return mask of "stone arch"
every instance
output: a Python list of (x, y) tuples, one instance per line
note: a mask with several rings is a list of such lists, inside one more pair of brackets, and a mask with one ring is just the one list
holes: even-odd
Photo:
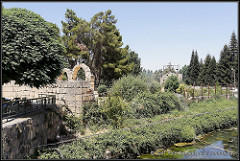
[(72, 80), (76, 80), (77, 76), (77, 74), (80, 68), (82, 68), (84, 70), (85, 74), (85, 80), (87, 81), (91, 81), (91, 75), (92, 75), (89, 68), (86, 64), (82, 63), (75, 65), (72, 71), (73, 71), (72, 76)]
[(69, 69), (65, 68), (62, 70), (62, 74), (58, 77), (58, 80), (62, 80), (64, 73), (66, 73), (68, 79), (69, 80), (67, 81), (72, 80), (72, 73)]

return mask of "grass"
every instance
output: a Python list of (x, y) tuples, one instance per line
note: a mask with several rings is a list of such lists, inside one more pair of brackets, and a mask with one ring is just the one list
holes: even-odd
[(165, 119), (173, 118), (176, 117), (180, 117), (190, 115), (207, 112), (212, 112), (218, 110), (222, 110), (238, 106), (238, 100), (236, 99), (228, 99), (224, 98), (218, 99), (212, 99), (214, 98), (200, 102), (195, 102), (191, 103), (188, 107), (185, 107), (183, 111), (175, 110), (173, 110), (166, 114), (157, 115), (157, 116), (151, 118), (133, 119), (126, 119), (124, 123), (124, 127), (132, 127), (138, 125), (146, 124), (159, 121)]
[[(155, 122), (167, 117), (176, 117), (194, 114), (204, 112), (212, 112), (212, 113), (184, 118), (163, 123), (156, 124), (149, 126), (143, 126), (139, 128), (135, 128), (130, 130), (114, 130), (110, 133), (101, 135), (96, 137), (89, 138), (62, 145), (58, 147), (65, 159), (104, 159), (106, 150), (110, 150), (112, 158), (135, 158), (139, 155), (145, 153), (149, 153), (160, 147), (165, 147), (180, 142), (190, 142), (198, 135), (207, 133), (214, 130), (229, 127), (237, 124), (238, 115), (237, 108), (231, 109), (233, 107), (237, 107), (237, 99), (232, 99), (228, 100), (226, 99), (216, 100), (212, 99), (204, 102), (190, 104), (190, 106), (182, 111), (171, 111), (171, 113), (159, 115), (152, 118), (138, 119), (131, 119), (125, 120), (125, 127), (127, 127), (144, 124), (150, 122)], [(43, 151), (39, 153), (41, 159), (55, 158), (59, 158), (56, 153)], [(215, 110), (223, 110), (219, 112)], [(229, 109), (231, 110), (224, 110), (225, 109)]]

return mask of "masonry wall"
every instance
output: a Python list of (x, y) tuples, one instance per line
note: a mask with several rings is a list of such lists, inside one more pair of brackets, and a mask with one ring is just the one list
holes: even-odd
[[(14, 81), (12, 81), (2, 86), (2, 96), (8, 98), (12, 99), (17, 97), (22, 98), (24, 97), (29, 98), (36, 98), (41, 94), (45, 94), (56, 95), (56, 104), (60, 106), (66, 104), (75, 114), (80, 114), (82, 110), (82, 106), (84, 102), (86, 102), (93, 101), (95, 97), (94, 96), (94, 92), (91, 86), (90, 81), (66, 81), (58, 80), (55, 84), (49, 85), (45, 87), (37, 89), (38, 88), (32, 88), (28, 86), (22, 86), (16, 85)], [(65, 99), (65, 103), (64, 102)]]
[[(34, 154), (35, 149), (38, 145), (47, 144), (47, 139), (54, 139), (59, 133), (59, 129), (61, 121), (59, 119), (54, 112), (46, 111), (44, 112), (40, 112), (34, 115), (31, 115), (27, 117), (15, 119), (9, 122), (6, 122), (2, 124), (2, 159), (22, 159), (33, 154)], [(62, 108), (56, 108), (57, 112), (60, 113), (62, 112)]]

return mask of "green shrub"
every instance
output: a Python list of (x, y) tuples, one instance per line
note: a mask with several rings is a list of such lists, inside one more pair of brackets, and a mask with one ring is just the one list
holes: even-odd
[(182, 94), (184, 92), (185, 86), (184, 84), (180, 84), (178, 88), (176, 90), (177, 93)]
[(99, 126), (103, 124), (106, 124), (107, 120), (107, 119), (106, 115), (102, 112), (97, 102), (92, 102), (84, 104), (83, 109), (82, 118), (83, 116), (83, 123), (86, 125), (92, 126), (95, 125), (99, 125)]
[(133, 75), (128, 75), (123, 77), (117, 81), (115, 81), (111, 89), (111, 94), (114, 96), (119, 96), (124, 99), (128, 102), (129, 102), (138, 94), (148, 90), (148, 88), (147, 84), (145, 80), (139, 77), (131, 76)]
[(159, 92), (156, 99), (158, 100), (158, 105), (161, 109), (161, 113), (166, 113), (170, 111), (175, 109), (182, 110), (182, 107), (179, 100), (174, 94), (175, 93), (167, 92), (163, 92), (165, 93)]
[(177, 88), (178, 88), (180, 83), (177, 76), (173, 75), (171, 76), (169, 76), (166, 81), (164, 87), (165, 91), (174, 91), (175, 92)]
[(155, 82), (151, 82), (149, 89), (152, 94), (154, 94), (160, 91), (161, 91), (161, 86), (158, 82), (154, 81)]
[(110, 122), (115, 128), (118, 128), (122, 127), (123, 121), (125, 116), (126, 110), (127, 107), (125, 102), (118, 96), (114, 96), (112, 97), (108, 97), (108, 99), (102, 108), (102, 112), (106, 115), (107, 118)]
[(151, 92), (144, 92), (137, 95), (137, 96), (129, 105), (131, 109), (132, 115), (134, 115), (136, 118), (153, 117), (153, 116), (169, 112), (171, 110), (177, 109), (178, 110), (182, 110), (182, 107), (179, 100), (174, 94), (175, 93), (168, 92), (164, 92), (166, 93), (159, 92), (155, 94), (149, 93)]
[[(58, 148), (62, 153), (65, 159), (103, 159), (106, 148), (110, 151), (112, 157), (117, 159), (130, 158), (136, 158), (137, 155), (144, 153), (149, 153), (152, 151), (156, 150), (157, 147), (166, 147), (175, 143), (180, 142), (188, 142), (193, 140), (197, 135), (212, 131), (218, 128), (223, 128), (238, 124), (237, 123), (238, 119), (237, 107), (236, 109), (220, 112), (218, 112), (202, 115), (184, 118), (163, 123), (156, 124), (149, 126), (142, 126), (139, 128), (134, 128), (130, 130), (115, 130), (110, 133), (104, 134), (96, 137), (83, 139), (73, 142), (69, 144), (64, 144), (58, 147)], [(40, 152), (40, 158), (45, 158), (41, 156), (49, 156), (46, 158), (60, 158), (53, 152)]]
[(68, 79), (65, 73), (62, 77), (63, 82), (64, 81), (67, 81)]
[(98, 88), (98, 93), (101, 94), (108, 92), (107, 91), (107, 86), (105, 85), (100, 85)]
[(157, 114), (161, 113), (161, 111), (160, 107), (157, 107), (157, 103), (156, 100), (155, 95), (150, 93), (151, 92), (145, 92), (138, 94), (138, 95), (136, 99), (137, 100), (135, 106), (133, 106), (131, 107), (135, 109), (135, 117), (138, 118), (147, 117), (151, 117)]

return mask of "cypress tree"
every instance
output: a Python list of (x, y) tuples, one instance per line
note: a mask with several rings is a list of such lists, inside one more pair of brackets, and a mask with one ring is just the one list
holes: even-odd
[(203, 70), (204, 70), (203, 74), (204, 72), (203, 76), (204, 80), (204, 84), (206, 85), (211, 82), (211, 78), (210, 75), (211, 71), (209, 67), (210, 67), (211, 59), (210, 53), (209, 55), (208, 53), (204, 61), (204, 65)]
[(200, 59), (200, 64), (199, 62), (200, 70), (198, 77), (198, 85), (202, 85), (203, 83), (203, 86), (205, 82), (204, 81), (204, 64), (202, 59)]
[(214, 85), (216, 81), (216, 60), (214, 56), (211, 58), (211, 59), (208, 69), (209, 79), (209, 83), (210, 85)]
[(231, 69), (232, 67), (235, 71), (235, 83), (237, 86), (238, 82), (238, 44), (234, 30), (233, 33), (232, 33), (229, 46), (231, 54), (231, 58), (230, 58), (232, 63), (231, 65)]
[(193, 49), (192, 53), (190, 63), (188, 67), (187, 74), (186, 83), (189, 84), (193, 84), (193, 73), (192, 75), (193, 68), (194, 64), (193, 66), (194, 62), (194, 54), (195, 56), (194, 51)]
[(199, 59), (197, 51), (196, 51), (194, 55), (193, 66), (193, 67), (192, 71), (193, 69), (192, 73), (193, 81), (192, 79), (193, 84), (195, 84), (196, 85), (198, 81), (198, 77), (200, 70)]
[(219, 62), (217, 68), (217, 77), (218, 82), (225, 86), (231, 83), (232, 83), (231, 80), (232, 75), (231, 66), (232, 66), (231, 59), (231, 52), (228, 46), (226, 44), (221, 52)]

